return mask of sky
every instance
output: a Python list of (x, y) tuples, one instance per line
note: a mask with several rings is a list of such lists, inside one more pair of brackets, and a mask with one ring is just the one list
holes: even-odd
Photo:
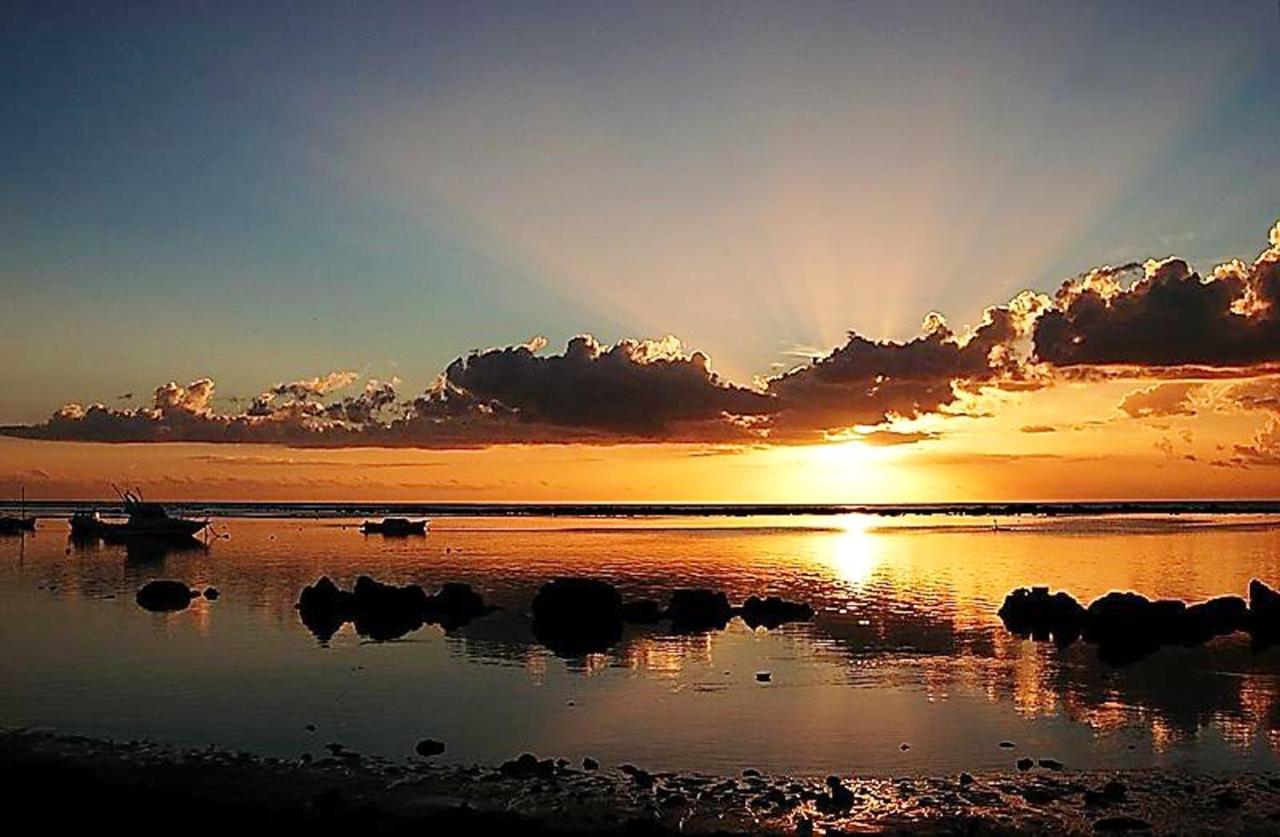
[(1280, 445), (1280, 320), (1272, 317), (1280, 215), (1280, 13), (1273, 1), (1205, 3), (554, 3), (6, 4), (0, 15), (0, 168), (0, 426), (0, 490), (66, 497), (107, 495), (109, 481), (135, 481), (176, 497), (853, 501), (1148, 496), (1274, 496)]

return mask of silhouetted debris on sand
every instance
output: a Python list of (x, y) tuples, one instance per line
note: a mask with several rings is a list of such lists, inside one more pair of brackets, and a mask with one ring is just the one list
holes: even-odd
[(1237, 632), (1250, 632), (1256, 644), (1265, 644), (1280, 634), (1280, 595), (1255, 578), (1249, 585), (1250, 602), (1236, 596), (1224, 596), (1189, 605), (1179, 600), (1151, 600), (1137, 593), (1113, 591), (1099, 598), (1085, 608), (1064, 591), (1050, 594), (1047, 587), (1018, 588), (1007, 595), (999, 613), (1007, 629), (1016, 634), (1067, 645), (1079, 638), (1097, 645), (1100, 658), (1115, 665), (1137, 660), (1167, 645), (1198, 646), (1216, 637)]
[(328, 641), (345, 622), (353, 621), (357, 634), (377, 640), (396, 639), (429, 623), (439, 624), (447, 629), (459, 626), (492, 610), (468, 584), (445, 583), (435, 595), (429, 595), (418, 585), (394, 586), (379, 582), (367, 576), (359, 576), (352, 591), (343, 591), (326, 576), (303, 589), (297, 605), (302, 621), (322, 641)]
[(188, 607), (192, 599), (200, 595), (182, 582), (173, 580), (155, 580), (145, 584), (137, 591), (136, 601), (142, 608), (155, 612), (167, 612), (184, 610)]
[(642, 599), (626, 602), (613, 585), (599, 579), (563, 577), (546, 582), (539, 590), (532, 603), (533, 628), (536, 638), (554, 652), (570, 656), (604, 651), (621, 639), (625, 623), (653, 625), (667, 619), (673, 632), (689, 633), (724, 629), (734, 616), (740, 615), (749, 626), (773, 628), (783, 623), (811, 619), (814, 611), (809, 605), (785, 600), (775, 596), (764, 598), (752, 596), (740, 607), (733, 607), (724, 593), (703, 588), (678, 589), (673, 592), (665, 609), (654, 599)]
[(179, 824), (184, 835), (225, 834), (229, 828), (315, 835), (459, 833), (765, 834), (866, 833), (1089, 834), (1139, 831), (1280, 834), (1280, 782), (1263, 776), (1207, 777), (1186, 773), (1148, 770), (1126, 773), (1124, 785), (1106, 772), (963, 773), (957, 778), (870, 779), (833, 775), (824, 779), (766, 775), (755, 769), (738, 777), (651, 771), (631, 764), (607, 771), (588, 758), (580, 771), (564, 761), (527, 753), (496, 768), (440, 766), (418, 758), (396, 761), (357, 754), (341, 747), (329, 754), (292, 759), (264, 758), (212, 749), (179, 751), (136, 741), (125, 744), (28, 732), (0, 732), (0, 779), (8, 794), (10, 816), (36, 818), (47, 831), (96, 828), (117, 812), (129, 812), (151, 824)]

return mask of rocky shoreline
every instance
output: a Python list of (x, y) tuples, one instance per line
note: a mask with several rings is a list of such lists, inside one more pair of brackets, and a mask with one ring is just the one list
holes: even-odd
[(1249, 774), (1215, 778), (1174, 771), (1074, 772), (1048, 760), (1021, 772), (913, 778), (793, 777), (763, 775), (749, 768), (733, 777), (652, 771), (631, 765), (575, 765), (525, 754), (499, 766), (441, 766), (421, 757), (397, 761), (357, 754), (335, 744), (326, 756), (283, 759), (212, 749), (186, 750), (143, 742), (124, 743), (26, 730), (0, 732), (0, 774), (14, 810), (47, 827), (86, 827), (121, 821), (146, 833), (176, 830), (204, 834), (234, 828), (285, 827), (308, 834), (409, 833), (437, 827), (449, 833), (496, 828), (504, 833), (733, 834), (909, 833), (913, 834), (1218, 833), (1280, 834), (1280, 777)]

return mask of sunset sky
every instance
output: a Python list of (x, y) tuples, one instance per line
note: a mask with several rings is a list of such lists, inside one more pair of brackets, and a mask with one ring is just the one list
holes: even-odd
[(12, 3), (1, 12), (0, 293), (0, 493), (50, 498), (108, 496), (110, 482), (138, 485), (157, 497), (279, 499), (848, 501), (1280, 496), (1280, 13), (1274, 0), (1209, 3), (498, 3), (117, 4)]

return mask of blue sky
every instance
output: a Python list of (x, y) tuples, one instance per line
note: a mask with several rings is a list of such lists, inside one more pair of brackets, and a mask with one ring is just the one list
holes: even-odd
[(343, 368), (423, 386), (459, 352), (546, 335), (554, 345), (581, 331), (606, 339), (678, 335), (738, 380), (795, 360), (793, 348), (830, 348), (850, 328), (878, 337), (909, 337), (931, 308), (962, 324), (1025, 287), (1049, 291), (1064, 277), (1101, 263), (1177, 253), (1204, 267), (1229, 256), (1253, 257), (1280, 212), (1280, 23), (1273, 0), (1228, 3), (723, 3), (259, 4), (7, 4), (1, 16), (0, 278), (6, 325), (0, 332), (0, 421), (32, 421), (67, 399), (100, 400), (209, 374), (223, 395), (251, 395), (270, 383)]

